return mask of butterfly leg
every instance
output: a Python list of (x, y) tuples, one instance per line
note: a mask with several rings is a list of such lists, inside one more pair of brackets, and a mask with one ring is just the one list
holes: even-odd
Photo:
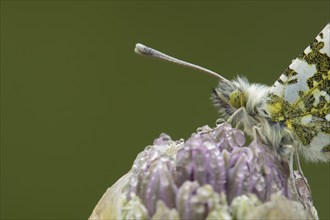
[(296, 186), (294, 174), (293, 165), (293, 156), (294, 152), (292, 148), (292, 147), (291, 145), (290, 159), (289, 163), (290, 177), (291, 185), (292, 185), (294, 189), (294, 193), (297, 199), (298, 197), (299, 199), (299, 194), (297, 189)]
[(261, 126), (255, 125), (257, 126), (253, 126), (252, 130), (252, 134), (253, 140), (257, 140), (259, 139), (260, 141), (260, 138), (263, 142), (263, 135), (261, 130), (262, 130)]
[(310, 216), (316, 216), (316, 219), (318, 219), (317, 215), (317, 211), (315, 209), (313, 205), (313, 201), (312, 199), (310, 187), (303, 173), (300, 165), (299, 156), (297, 152), (295, 152), (296, 156), (296, 162), (298, 169), (298, 171), (295, 171), (294, 175), (295, 179), (295, 185), (299, 194), (296, 196), (298, 196), (298, 200), (302, 203), (307, 210), (309, 212)]
[(241, 108), (237, 109), (227, 120), (228, 123), (232, 124), (234, 121), (235, 125), (239, 114), (241, 114), (244, 109), (242, 106)]
[[(251, 134), (253, 138), (257, 138), (261, 140), (264, 144), (271, 146), (266, 134), (262, 125), (262, 124), (257, 121), (252, 117), (249, 114), (245, 108), (242, 109), (243, 114), (240, 121), (239, 120), (238, 124), (243, 124), (244, 128), (244, 131), (251, 136)], [(252, 131), (251, 133), (251, 129), (252, 127)], [(259, 136), (256, 136), (257, 135)]]
[(289, 159), (291, 156), (291, 154), (293, 150), (293, 146), (289, 144), (285, 145), (281, 145), (278, 150), (277, 150), (279, 154), (282, 157), (280, 158), (284, 158), (291, 161), (291, 159)]
[(311, 192), (311, 190), (306, 178), (305, 177), (300, 164), (300, 161), (298, 153), (296, 151), (295, 155), (296, 153), (296, 164), (298, 168), (298, 171), (304, 182), (307, 187), (308, 191)]
[(241, 127), (242, 122), (240, 120), (236, 125), (236, 127), (234, 128), (239, 129), (240, 125)]

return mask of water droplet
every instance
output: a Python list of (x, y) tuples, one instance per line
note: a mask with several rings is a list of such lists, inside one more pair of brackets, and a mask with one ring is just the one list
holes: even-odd
[(138, 182), (138, 179), (136, 175), (132, 175), (131, 180), (130, 178), (130, 183), (132, 187), (136, 187)]
[(209, 141), (204, 141), (203, 144), (208, 150), (212, 149), (216, 147), (215, 144)]
[(278, 189), (277, 185), (274, 183), (272, 183), (272, 188), (275, 192), (276, 189)]
[(149, 157), (150, 162), (151, 161), (157, 159), (155, 158), (159, 157), (159, 153), (155, 151), (153, 153), (152, 151)]
[(242, 147), (243, 146), (245, 142), (245, 138), (244, 133), (240, 130), (235, 130), (234, 133), (235, 140), (239, 147)]
[(239, 172), (237, 175), (237, 177), (241, 179), (242, 178), (244, 177), (244, 173), (243, 172)]
[(218, 118), (216, 121), (216, 125), (217, 127), (225, 122), (226, 121), (222, 118)]
[(147, 151), (154, 149), (153, 148), (153, 146), (151, 145), (149, 145), (145, 147), (144, 150)]
[(263, 189), (262, 185), (260, 184), (256, 184), (255, 187), (258, 192), (261, 192)]
[(198, 127), (197, 129), (197, 133), (201, 133), (203, 130), (203, 128), (202, 127)]
[(142, 165), (141, 163), (140, 169), (142, 170), (146, 170), (147, 168), (147, 163), (143, 163)]
[(175, 145), (180, 145), (184, 143), (184, 139), (182, 138), (178, 139), (180, 140), (175, 141)]

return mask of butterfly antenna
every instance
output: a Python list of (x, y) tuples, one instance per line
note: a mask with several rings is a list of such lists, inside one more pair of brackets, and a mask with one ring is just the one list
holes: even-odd
[(169, 62), (178, 64), (187, 67), (198, 70), (205, 73), (218, 78), (221, 81), (228, 82), (226, 83), (231, 84), (231, 82), (225, 78), (216, 73), (212, 71), (197, 65), (175, 58), (156, 50), (139, 43), (137, 43), (135, 47), (135, 51), (137, 54), (155, 58)]

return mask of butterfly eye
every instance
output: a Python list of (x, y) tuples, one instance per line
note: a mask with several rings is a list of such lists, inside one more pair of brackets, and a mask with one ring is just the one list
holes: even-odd
[(235, 90), (229, 94), (229, 99), (230, 105), (236, 108), (239, 108), (245, 106), (246, 102), (244, 93), (237, 89)]

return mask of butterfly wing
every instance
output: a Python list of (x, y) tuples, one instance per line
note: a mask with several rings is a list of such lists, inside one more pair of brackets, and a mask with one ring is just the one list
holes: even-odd
[(310, 46), (306, 48), (304, 52), (299, 55), (297, 59), (293, 60), (291, 64), (280, 77), (271, 88), (268, 98), (267, 107), (273, 121), (285, 123), (286, 125), (298, 139), (302, 145), (301, 150), (306, 157), (311, 160), (330, 160), (330, 68), (330, 24), (328, 24), (321, 32)]

